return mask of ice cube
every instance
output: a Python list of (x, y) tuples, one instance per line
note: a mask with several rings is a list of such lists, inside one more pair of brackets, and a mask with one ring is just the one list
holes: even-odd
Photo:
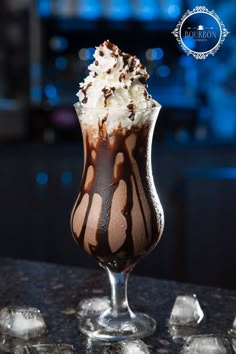
[(110, 307), (110, 301), (108, 297), (104, 296), (105, 297), (96, 297), (90, 298), (83, 300), (79, 303), (78, 310), (77, 314), (82, 317), (89, 315), (96, 315), (106, 310)]
[(75, 353), (74, 347), (72, 345), (66, 344), (39, 344), (37, 345), (27, 346), (23, 348), (16, 349), (14, 353), (15, 354), (60, 354), (58, 353), (67, 354), (71, 354)]
[(172, 325), (181, 326), (195, 326), (200, 323), (204, 316), (204, 314), (201, 308), (198, 300), (195, 294), (194, 295), (190, 295), (178, 296), (175, 301), (174, 305), (172, 309), (170, 318), (169, 323), (172, 327)]
[(236, 354), (236, 339), (234, 338), (230, 339), (232, 340), (232, 345), (235, 352)]
[(106, 343), (107, 344), (97, 341), (91, 341), (89, 340), (87, 344), (87, 349), (89, 353), (112, 354), (112, 353), (121, 354), (150, 354), (148, 347), (143, 341), (139, 340), (125, 341), (121, 341), (117, 343), (112, 344)]
[(187, 339), (186, 342), (182, 348), (180, 354), (200, 354), (204, 353), (211, 354), (233, 354), (232, 348), (229, 342), (226, 338), (212, 335), (201, 335), (197, 336), (192, 336)]
[(236, 334), (236, 317), (235, 317), (231, 331), (235, 336)]
[(171, 325), (169, 328), (169, 332), (172, 338), (173, 342), (182, 344), (183, 343), (184, 343), (187, 338), (193, 335), (197, 335), (198, 333), (198, 328), (195, 326), (179, 326)]
[(134, 340), (132, 341), (127, 341), (121, 342), (121, 354), (149, 354), (150, 352), (147, 346), (143, 341), (139, 340)]
[(27, 340), (31, 338), (35, 338), (45, 333), (46, 329), (46, 325), (39, 310), (37, 308), (29, 307), (5, 307), (0, 310), (0, 332), (6, 335), (16, 337)]

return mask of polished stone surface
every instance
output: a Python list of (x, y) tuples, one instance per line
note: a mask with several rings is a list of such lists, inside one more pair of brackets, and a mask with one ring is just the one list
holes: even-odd
[[(92, 270), (75, 267), (0, 258), (0, 307), (11, 304), (22, 306), (22, 305), (40, 308), (48, 328), (48, 334), (40, 341), (44, 343), (64, 343), (73, 344), (77, 353), (118, 353), (126, 344), (119, 344), (114, 347), (108, 344), (103, 349), (101, 344), (89, 342), (78, 330), (78, 320), (76, 316), (76, 309), (79, 302), (83, 299), (88, 297), (109, 295), (109, 285), (105, 273), (102, 269)], [(180, 352), (181, 344), (173, 342), (167, 324), (176, 296), (186, 294), (196, 294), (205, 314), (204, 318), (198, 328), (198, 334), (216, 334), (225, 335), (232, 326), (236, 313), (236, 292), (222, 289), (202, 287), (193, 285), (136, 276), (131, 274), (128, 287), (129, 302), (133, 310), (141, 310), (153, 316), (157, 322), (157, 330), (154, 335), (143, 340), (146, 344), (137, 342), (128, 344), (131, 354), (139, 345), (143, 353), (167, 353), (172, 354)]]

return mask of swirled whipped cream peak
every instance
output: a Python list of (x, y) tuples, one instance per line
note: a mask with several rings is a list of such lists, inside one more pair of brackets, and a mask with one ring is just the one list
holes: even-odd
[[(107, 111), (115, 109), (111, 117), (105, 118), (103, 112), (101, 116), (87, 112), (82, 119), (86, 119), (86, 124), (95, 124), (96, 120), (103, 119), (106, 123), (108, 130), (120, 127), (129, 128), (142, 122), (148, 118), (150, 114), (144, 114), (145, 110), (150, 112), (150, 109), (159, 105), (151, 96), (147, 90), (147, 80), (149, 76), (144, 65), (142, 65), (139, 59), (135, 56), (122, 52), (117, 45), (113, 44), (107, 39), (100, 46), (96, 48), (94, 55), (94, 62), (88, 67), (89, 71), (89, 75), (85, 79), (80, 85), (80, 89), (77, 95), (79, 97), (80, 105), (85, 108), (89, 108)], [(142, 114), (137, 114), (138, 110), (143, 110)], [(130, 113), (124, 114), (124, 110)]]

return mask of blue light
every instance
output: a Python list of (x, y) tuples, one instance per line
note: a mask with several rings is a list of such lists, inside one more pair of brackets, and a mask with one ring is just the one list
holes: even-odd
[(65, 70), (68, 64), (68, 60), (65, 57), (61, 56), (59, 57), (57, 57), (55, 63), (57, 69), (60, 70)]
[(195, 40), (190, 36), (188, 36), (184, 38), (184, 43), (186, 46), (188, 48), (192, 50), (195, 48), (196, 44)]
[(100, 17), (101, 17), (102, 11), (101, 6), (99, 1), (95, 0), (83, 0), (79, 2), (79, 6), (78, 11), (80, 16), (85, 19), (92, 20), (96, 19)]
[[(215, 102), (215, 106), (213, 110), (214, 113), (212, 119), (212, 128), (214, 133), (216, 137), (226, 139), (230, 139), (234, 138), (235, 130), (235, 106), (231, 107), (230, 108), (230, 104), (228, 104), (227, 111), (227, 116), (225, 113), (225, 106), (220, 105)], [(219, 95), (219, 101), (217, 102), (221, 102), (221, 98)], [(218, 95), (216, 95), (215, 100), (217, 99)]]
[(164, 54), (163, 50), (160, 48), (153, 48), (152, 51), (152, 56), (154, 60), (161, 60), (163, 58)]
[(135, 12), (135, 16), (138, 20), (149, 21), (155, 20), (158, 16), (159, 14), (159, 10), (158, 10), (156, 2), (152, 0), (143, 0), (138, 6), (137, 4), (134, 10)]
[(68, 185), (72, 183), (73, 177), (71, 172), (69, 171), (64, 171), (63, 173), (62, 171), (61, 178), (61, 183), (64, 185)]
[(175, 4), (171, 4), (173, 5), (169, 5), (167, 9), (167, 12), (170, 18), (174, 18), (173, 19), (178, 17), (180, 13), (180, 6)]
[(85, 52), (87, 59), (88, 60), (93, 60), (93, 57), (95, 50), (94, 48), (87, 48)]
[(46, 96), (50, 99), (56, 99), (58, 96), (57, 92), (57, 88), (53, 85), (51, 84), (49, 84), (45, 86), (45, 92)]
[(190, 169), (186, 170), (186, 175), (189, 177), (194, 178), (198, 178), (217, 179), (228, 179), (232, 180), (236, 179), (236, 167), (227, 167), (223, 168), (215, 168), (195, 169)]
[(41, 102), (42, 98), (42, 88), (39, 86), (32, 86), (30, 90), (30, 95), (32, 102), (38, 103)]
[(170, 72), (170, 68), (166, 65), (162, 65), (158, 68), (158, 72), (160, 76), (160, 77), (165, 78), (169, 76)]
[(66, 50), (68, 47), (68, 41), (66, 37), (60, 36), (55, 36), (50, 39), (49, 44), (52, 50), (60, 52)]
[(38, 172), (36, 176), (36, 183), (40, 185), (46, 185), (48, 182), (48, 174), (44, 172)]
[(184, 67), (188, 68), (192, 68), (195, 63), (194, 58), (192, 56), (182, 55), (180, 59), (180, 64)]
[(124, 0), (111, 0), (111, 3), (104, 9), (105, 15), (108, 18), (112, 20), (114, 20), (121, 21), (126, 20), (131, 17), (132, 14), (130, 5), (128, 1)]
[(30, 67), (31, 77), (36, 78), (40, 78), (42, 74), (42, 68), (40, 64), (36, 63), (32, 63)]
[(42, 17), (46, 17), (50, 16), (51, 12), (51, 1), (49, 0), (38, 0), (37, 3), (37, 5), (36, 10), (39, 16)]
[(1, 110), (10, 111), (18, 109), (18, 106), (16, 101), (11, 99), (1, 98), (0, 99), (0, 108)]

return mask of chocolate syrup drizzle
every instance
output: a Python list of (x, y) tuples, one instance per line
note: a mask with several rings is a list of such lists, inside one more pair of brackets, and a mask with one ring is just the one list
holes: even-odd
[[(100, 134), (95, 147), (90, 144), (88, 135), (86, 129), (83, 130), (83, 134), (85, 153), (86, 158), (81, 184), (81, 192), (74, 209), (71, 219), (71, 225), (72, 233), (77, 243), (84, 249), (84, 239), (86, 227), (94, 193), (100, 194), (103, 202), (96, 235), (97, 242), (97, 246), (89, 245), (91, 254), (97, 258), (98, 262), (114, 271), (119, 272), (126, 271), (134, 266), (138, 259), (153, 249), (161, 237), (163, 220), (162, 210), (157, 210), (151, 191), (154, 187), (147, 176), (151, 175), (151, 171), (148, 151), (151, 147), (149, 130), (150, 128), (149, 123), (145, 123), (145, 126), (141, 128), (134, 127), (125, 134), (121, 131), (117, 130), (114, 136), (114, 141), (110, 142), (108, 135), (104, 132), (106, 127), (99, 127)], [(113, 196), (118, 186), (121, 179), (125, 181), (127, 188), (126, 204), (123, 211), (127, 223), (126, 236), (124, 243), (116, 252), (112, 252), (108, 240), (108, 230)], [(134, 183), (144, 224), (146, 245), (145, 249), (138, 255), (134, 255), (134, 249), (132, 233), (132, 221), (131, 212), (133, 205), (133, 192), (132, 177)], [(132, 152), (132, 155), (136, 162), (143, 185), (144, 192), (151, 212), (151, 235), (148, 231), (148, 227), (147, 222), (139, 193), (138, 184), (134, 173), (132, 173), (132, 162), (130, 158), (130, 152), (125, 143), (125, 139), (131, 134), (135, 134), (137, 138), (136, 144)], [(80, 235), (76, 235), (73, 229), (73, 220), (76, 210), (80, 204), (85, 193), (89, 193), (89, 202)], [(94, 169), (94, 177), (90, 185), (85, 188), (85, 182), (88, 168), (92, 165)], [(124, 156), (124, 161), (117, 166), (117, 177), (115, 178), (113, 174), (116, 156), (120, 151)], [(96, 156), (95, 161), (92, 155), (92, 150), (96, 150)]]
[(81, 90), (84, 95), (84, 97), (82, 101), (83, 104), (86, 104), (88, 100), (87, 95), (87, 91), (90, 86), (92, 86), (92, 82), (90, 82), (85, 86), (87, 87), (83, 87)]

